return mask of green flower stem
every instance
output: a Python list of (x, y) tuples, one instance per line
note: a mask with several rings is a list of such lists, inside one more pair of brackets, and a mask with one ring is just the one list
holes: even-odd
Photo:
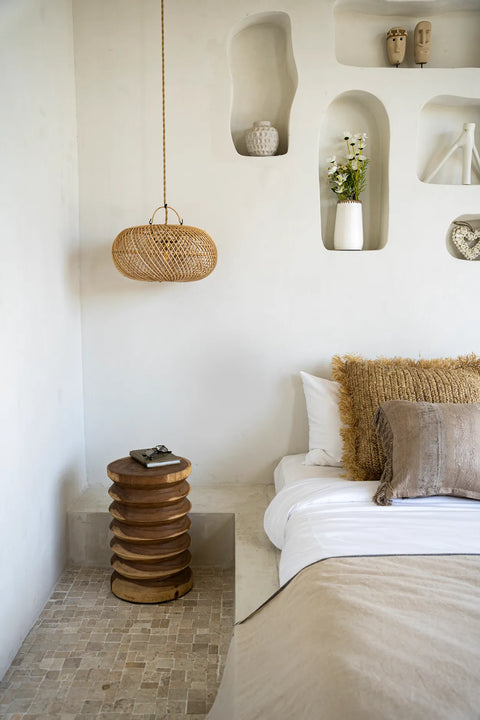
[(328, 175), (330, 187), (340, 201), (350, 200), (358, 202), (360, 194), (365, 190), (366, 184), (366, 174), (368, 163), (368, 158), (364, 157), (360, 159), (365, 143), (364, 137), (359, 135), (352, 138), (344, 137), (347, 153), (347, 158), (344, 163), (337, 162), (335, 158), (330, 162), (336, 170), (330, 171)]

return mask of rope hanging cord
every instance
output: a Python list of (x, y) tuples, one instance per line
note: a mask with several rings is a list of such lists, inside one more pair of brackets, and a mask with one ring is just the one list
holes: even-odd
[(165, 211), (165, 223), (168, 223), (168, 209), (166, 195), (167, 195), (166, 176), (166, 111), (165, 82), (165, 33), (164, 10), (164, 0), (161, 0), (161, 47), (162, 87), (162, 132), (163, 154), (163, 196)]
[[(163, 155), (163, 194), (164, 204), (154, 211), (148, 225), (138, 226), (125, 229), (116, 238), (112, 247), (112, 256), (114, 264), (118, 271), (129, 278), (149, 282), (169, 281), (174, 282), (187, 282), (203, 279), (213, 271), (217, 262), (217, 250), (213, 239), (204, 231), (196, 227), (183, 225), (183, 221), (177, 211), (167, 204), (166, 165), (166, 116), (165, 85), (165, 39), (164, 0), (161, 0), (162, 97)], [(155, 214), (162, 208), (165, 212), (165, 224), (153, 224)], [(179, 225), (168, 225), (168, 210), (172, 210), (177, 217)]]

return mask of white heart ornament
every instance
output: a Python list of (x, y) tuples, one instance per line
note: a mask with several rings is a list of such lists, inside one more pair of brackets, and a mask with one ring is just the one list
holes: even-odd
[(480, 254), (480, 229), (474, 229), (469, 223), (463, 222), (454, 222), (455, 227), (452, 232), (452, 241), (462, 255), (469, 260), (475, 260)]

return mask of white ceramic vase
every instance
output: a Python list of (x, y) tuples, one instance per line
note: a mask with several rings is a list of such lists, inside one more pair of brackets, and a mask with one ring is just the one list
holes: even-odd
[(246, 145), (248, 154), (252, 156), (274, 156), (278, 148), (279, 140), (279, 135), (277, 129), (273, 127), (270, 121), (255, 121), (251, 129), (246, 132)]
[(337, 202), (334, 238), (334, 250), (362, 250), (363, 246), (363, 226), (362, 203), (359, 201), (352, 201), (348, 200)]

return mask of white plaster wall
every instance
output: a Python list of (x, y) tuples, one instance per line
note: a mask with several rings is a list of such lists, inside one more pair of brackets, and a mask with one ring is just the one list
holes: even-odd
[(77, 162), (73, 54), (72, 12), (70, 0), (4, 0), (0, 4), (0, 196), (1, 257), (0, 268), (0, 382), (1, 386), (0, 425), (2, 456), (0, 524), (0, 679), (44, 604), (64, 564), (66, 547), (66, 506), (85, 484), (81, 362), (78, 242)]
[[(446, 233), (453, 218), (479, 209), (479, 186), (427, 185), (417, 178), (417, 141), (421, 108), (437, 95), (474, 98), (480, 94), (480, 69), (409, 69), (349, 67), (336, 62), (332, 0), (171, 0), (166, 2), (167, 60), (168, 200), (189, 223), (206, 229), (218, 244), (219, 260), (215, 272), (205, 280), (190, 284), (144, 284), (126, 279), (116, 272), (110, 258), (111, 242), (125, 226), (145, 223), (162, 199), (161, 140), (160, 0), (73, 0), (78, 101), (87, 472), (89, 484), (107, 485), (105, 465), (134, 448), (162, 441), (193, 460), (192, 482), (270, 482), (274, 465), (282, 455), (306, 449), (307, 429), (299, 369), (329, 376), (332, 354), (354, 352), (373, 357), (381, 354), (432, 357), (480, 351), (475, 311), (480, 299), (479, 263), (458, 261), (446, 250)], [(386, 109), (390, 130), (388, 240), (382, 250), (356, 253), (328, 251), (322, 243), (319, 189), (319, 136), (328, 106), (339, 94), (359, 90), (375, 95)], [(291, 112), (289, 154), (270, 159), (238, 156), (230, 136), (231, 82), (228, 63), (229, 34), (249, 13), (288, 12), (299, 83)]]

